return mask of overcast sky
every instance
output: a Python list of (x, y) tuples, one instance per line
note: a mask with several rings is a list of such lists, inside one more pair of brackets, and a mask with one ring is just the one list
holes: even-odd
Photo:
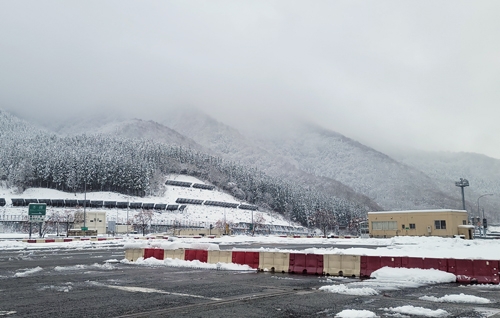
[(0, 1), (0, 107), (25, 116), (46, 118), (66, 116), (83, 111), (91, 113), (106, 110), (125, 112), (144, 119), (158, 118), (166, 107), (195, 106), (230, 124), (235, 120), (252, 122), (279, 116), (304, 118), (381, 150), (399, 146), (428, 150), (472, 151), (500, 158), (500, 1), (223, 1), (32, 1)]

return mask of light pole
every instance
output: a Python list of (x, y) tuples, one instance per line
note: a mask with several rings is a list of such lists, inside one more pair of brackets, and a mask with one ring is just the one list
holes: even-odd
[[(479, 205), (479, 199), (485, 196), (490, 196), (494, 194), (488, 193), (488, 194), (484, 194), (478, 197), (477, 201), (477, 205), (478, 217), (480, 213)], [(485, 217), (484, 212), (484, 208), (483, 210), (482, 220), (483, 230), (483, 236), (486, 237), (486, 229), (484, 225)]]
[(464, 187), (470, 186), (469, 185), (469, 183), (467, 179), (461, 178), (460, 177), (460, 181), (455, 182), (455, 184), (456, 186), (461, 188), (462, 200), (463, 210), (466, 210), (465, 201), (464, 191)]
[(129, 211), (130, 197), (127, 197), (127, 211), (126, 228), (126, 235), (128, 238), (129, 234), (129, 224), (128, 226), (129, 218)]
[(86, 231), (87, 227), (86, 229), (86, 180), (85, 178), (84, 191), (84, 225), (82, 230)]

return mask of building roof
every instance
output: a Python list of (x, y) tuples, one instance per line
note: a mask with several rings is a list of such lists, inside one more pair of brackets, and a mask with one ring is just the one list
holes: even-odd
[(462, 210), (442, 209), (436, 209), (434, 210), (413, 210), (393, 211), (384, 211), (372, 212), (368, 212), (368, 214), (388, 214), (407, 213), (436, 213), (451, 212), (453, 213), (458, 212), (463, 213), (467, 213), (467, 211), (466, 210)]

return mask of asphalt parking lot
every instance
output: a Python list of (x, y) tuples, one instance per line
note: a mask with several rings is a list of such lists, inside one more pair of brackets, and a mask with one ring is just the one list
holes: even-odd
[[(222, 271), (180, 267), (152, 267), (119, 263), (125, 253), (121, 248), (102, 250), (85, 249), (79, 250), (44, 250), (2, 251), (0, 258), (0, 316), (13, 317), (333, 317), (344, 309), (371, 310), (381, 317), (390, 317), (396, 314), (385, 309), (406, 305), (445, 310), (449, 313), (448, 317), (488, 317), (500, 312), (500, 288), (492, 286), (462, 286), (458, 284), (429, 285), (418, 288), (404, 288), (381, 290), (378, 295), (362, 296), (328, 293), (317, 289), (322, 286), (334, 284), (347, 284), (360, 281), (356, 279), (336, 279), (327, 277), (235, 271)], [(484, 305), (441, 303), (419, 300), (421, 296), (439, 296), (462, 293), (487, 298), (493, 302)]]

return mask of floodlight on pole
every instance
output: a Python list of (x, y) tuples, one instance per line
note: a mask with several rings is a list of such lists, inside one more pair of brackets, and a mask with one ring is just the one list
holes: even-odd
[[(485, 225), (484, 223), (485, 219), (484, 208), (483, 209), (481, 224), (483, 225), (483, 236), (486, 236), (486, 229), (484, 225)], [(479, 217), (480, 211), (479, 206), (479, 202), (480, 198), (481, 198), (485, 196), (490, 196), (494, 194), (488, 193), (488, 194), (484, 194), (478, 197), (477, 201), (477, 205), (478, 215)]]
[(456, 186), (461, 188), (462, 200), (463, 210), (466, 210), (465, 201), (464, 191), (464, 187), (465, 187), (469, 186), (469, 182), (467, 179), (461, 178), (460, 177), (460, 181), (455, 182), (455, 184)]
[(84, 191), (84, 226), (82, 227), (86, 228), (86, 180), (85, 178)]

